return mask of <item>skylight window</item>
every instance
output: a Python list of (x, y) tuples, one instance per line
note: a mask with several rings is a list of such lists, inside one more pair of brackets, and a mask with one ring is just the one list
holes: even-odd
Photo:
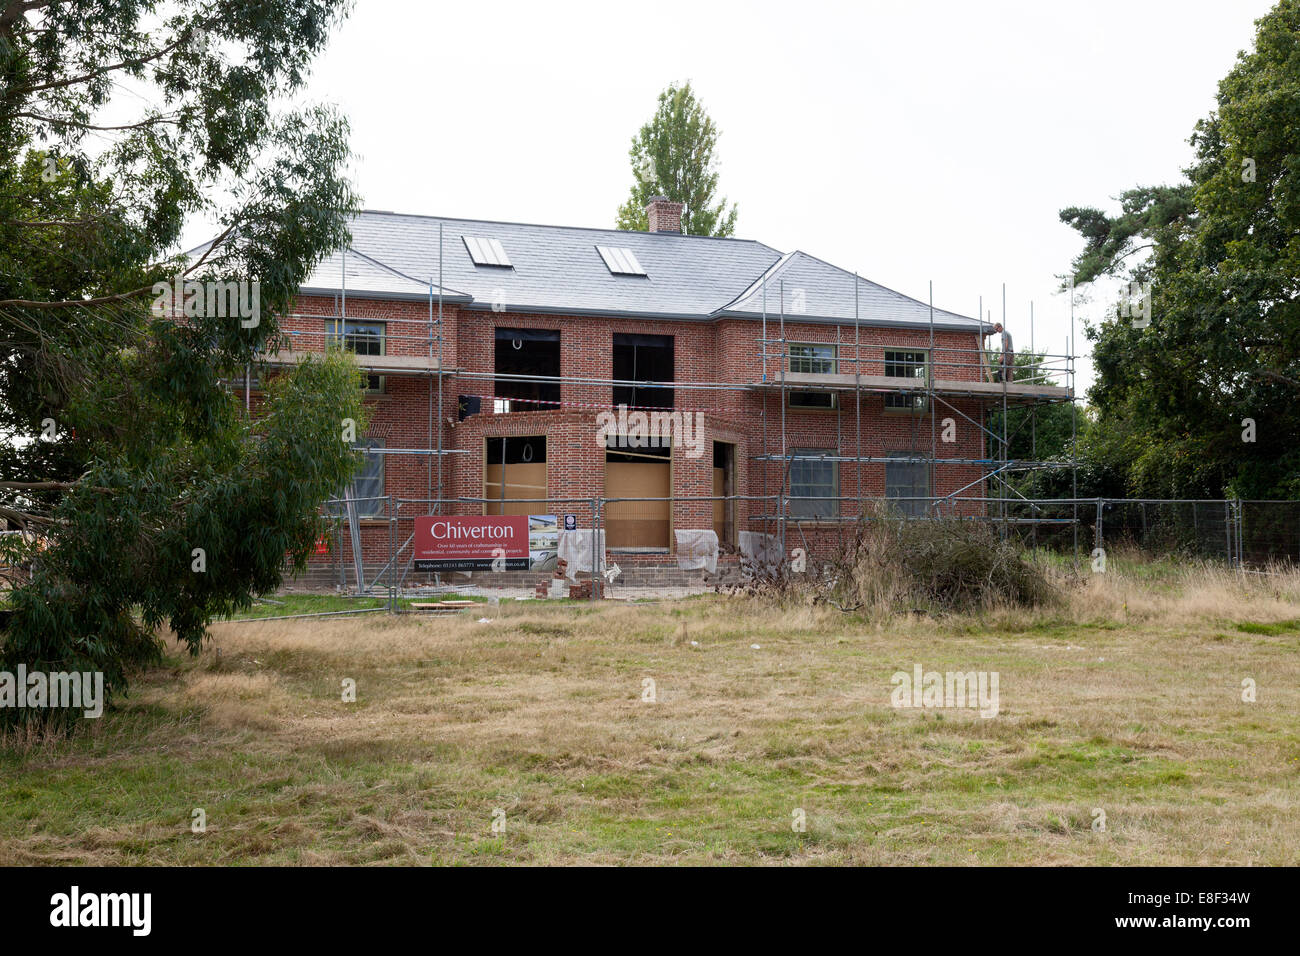
[(482, 266), (495, 266), (511, 268), (512, 264), (500, 240), (493, 238), (483, 238), (467, 236), (462, 236), (463, 240), (474, 264)]
[(612, 274), (647, 276), (646, 272), (630, 249), (615, 247), (595, 246)]

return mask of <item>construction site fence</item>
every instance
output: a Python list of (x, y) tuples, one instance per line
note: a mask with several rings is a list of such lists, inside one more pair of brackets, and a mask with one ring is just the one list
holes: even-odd
[[(530, 580), (554, 571), (559, 530), (593, 531), (594, 566), (581, 577), (603, 579), (596, 593), (618, 590), (620, 581), (607, 577), (612, 565), (672, 567), (677, 559), (677, 532), (711, 530), (718, 536), (721, 561), (738, 561), (741, 532), (756, 532), (788, 558), (796, 547), (811, 557), (831, 552), (861, 522), (887, 514), (907, 520), (955, 519), (984, 522), (1000, 536), (1028, 547), (1070, 555), (1079, 563), (1118, 552), (1146, 557), (1220, 562), (1230, 568), (1257, 572), (1300, 563), (1300, 501), (1217, 499), (1038, 499), (971, 497), (915, 497), (857, 498), (780, 495), (649, 498), (606, 497), (486, 498), (411, 498), (388, 496), (335, 498), (326, 504), (332, 527), (317, 555), (316, 567), (327, 561), (336, 587), (352, 594), (387, 595), (394, 609), (401, 593), (431, 588), (449, 590), (466, 579), (451, 572), (418, 571), (414, 565), (415, 521), (422, 516), (530, 515)], [(484, 587), (521, 586), (521, 573), (474, 572)]]

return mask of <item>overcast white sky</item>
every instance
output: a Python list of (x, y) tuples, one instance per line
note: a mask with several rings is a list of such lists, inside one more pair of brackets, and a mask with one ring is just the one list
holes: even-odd
[[(1133, 185), (1174, 181), (1192, 154), (1186, 141), (1196, 120), (1212, 109), (1218, 81), (1253, 39), (1253, 21), (1271, 7), (1269, 0), (1092, 0), (1086, 3), (1034, 2), (658, 2), (650, 4), (360, 0), (317, 66), (309, 97), (337, 103), (351, 117), (358, 183), (367, 207), (401, 212), (584, 226), (611, 226), (630, 185), (628, 145), (668, 82), (689, 80), (719, 127), (720, 190), (739, 204), (738, 237), (758, 239), (783, 251), (798, 248), (924, 301), (933, 279), (936, 305), (973, 316), (981, 296), (999, 319), (1003, 281), (1017, 347), (1029, 343), (1029, 301), (1035, 301), (1035, 340), (1063, 352), (1069, 329), (1067, 299), (1053, 290), (1080, 243), (1056, 213), (1069, 204), (1112, 206), (1111, 197)], [(1080, 307), (1080, 316), (1100, 314), (1099, 302)], [(1080, 386), (1091, 378), (1087, 361), (1080, 364)]]

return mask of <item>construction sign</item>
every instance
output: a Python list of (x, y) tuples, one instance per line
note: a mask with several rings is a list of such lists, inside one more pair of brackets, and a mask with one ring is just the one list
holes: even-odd
[(530, 567), (530, 536), (529, 517), (525, 515), (501, 516), (422, 516), (415, 519), (413, 567), (415, 571), (526, 570)]

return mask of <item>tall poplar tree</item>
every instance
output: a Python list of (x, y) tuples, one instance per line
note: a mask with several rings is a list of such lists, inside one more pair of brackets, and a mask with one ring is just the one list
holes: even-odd
[(684, 234), (726, 237), (734, 235), (737, 213), (735, 205), (718, 198), (718, 163), (714, 154), (718, 136), (717, 127), (696, 98), (688, 81), (684, 86), (671, 85), (660, 94), (656, 113), (634, 138), (629, 152), (634, 180), (628, 198), (618, 210), (617, 229), (643, 231), (648, 229), (645, 207), (653, 196), (662, 196), (683, 203), (682, 230)]

